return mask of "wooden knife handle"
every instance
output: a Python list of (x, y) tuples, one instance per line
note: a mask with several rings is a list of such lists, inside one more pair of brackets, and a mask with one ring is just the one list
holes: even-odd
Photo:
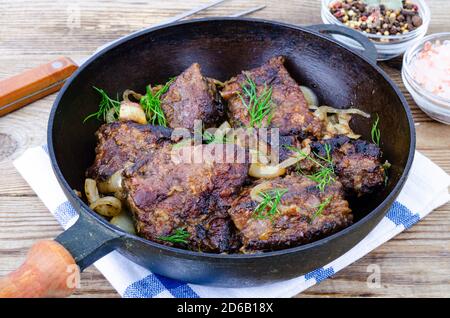
[(73, 293), (79, 283), (79, 269), (70, 253), (60, 244), (55, 241), (48, 240), (37, 242), (31, 249), (24, 263), (18, 269), (7, 276), (0, 279), (0, 298), (20, 298), (24, 297), (28, 298), (47, 297), (67, 297)]
[(64, 82), (78, 67), (70, 58), (62, 57), (53, 61), (24, 72), (20, 74), (0, 81), (0, 117), (10, 112), (18, 109), (32, 102), (59, 90), (63, 86)]

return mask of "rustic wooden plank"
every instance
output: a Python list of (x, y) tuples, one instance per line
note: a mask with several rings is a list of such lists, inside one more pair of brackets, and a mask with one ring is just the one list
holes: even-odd
[[(101, 0), (91, 1), (87, 0), (67, 2), (60, 0), (5, 0), (0, 3), (0, 79), (49, 61), (60, 55), (66, 55), (78, 62), (87, 57), (98, 47), (125, 34), (159, 22), (210, 0), (185, 1), (167, 0), (142, 1), (130, 0), (111, 1)], [(334, 276), (303, 293), (299, 297), (365, 297), (426, 296), (441, 297), (450, 295), (450, 203), (431, 214), (421, 222)], [(35, 239), (51, 239), (61, 232), (61, 228), (13, 167), (12, 160), (18, 157), (27, 148), (45, 143), (47, 120), (55, 95), (53, 95), (0, 119), (0, 242), (1, 276), (19, 266)], [(393, 67), (401, 58), (394, 62), (380, 64), (401, 89), (410, 105), (416, 124), (418, 149), (450, 173), (450, 127), (434, 122), (417, 107), (403, 85), (399, 71)], [(242, 1), (230, 0), (220, 6), (213, 8), (195, 17), (207, 17), (231, 14), (262, 4), (268, 5), (266, 9), (252, 16), (305, 25), (320, 22), (320, 1), (315, 0), (270, 2), (263, 0)], [(96, 269), (92, 267), (82, 274), (82, 286), (74, 297), (117, 297), (117, 293)], [(448, 17), (450, 2), (445, 0), (427, 1), (431, 7), (432, 17), (429, 33), (448, 31), (450, 24)], [(367, 267), (371, 264), (378, 264), (381, 269), (382, 288), (372, 289), (367, 286)], [(80, 23), (78, 27), (70, 15), (80, 9)]]

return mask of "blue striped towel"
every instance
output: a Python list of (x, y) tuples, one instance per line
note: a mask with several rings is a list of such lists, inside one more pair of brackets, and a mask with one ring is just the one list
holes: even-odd
[[(410, 175), (400, 195), (387, 214), (373, 231), (363, 240), (347, 253), (330, 263), (303, 276), (286, 281), (260, 287), (244, 288), (222, 288), (189, 284), (157, 275), (127, 259), (117, 252), (112, 252), (96, 262), (95, 265), (123, 297), (183, 297), (187, 298), (208, 297), (291, 297), (324, 280), (367, 254), (374, 249), (416, 223), (432, 211), (450, 200), (448, 189), (450, 185), (450, 176), (427, 158), (417, 151)], [(64, 228), (70, 227), (75, 221), (77, 217), (77, 213), (67, 200), (54, 175), (51, 166), (46, 147), (38, 147), (29, 149), (13, 163), (17, 169)]]

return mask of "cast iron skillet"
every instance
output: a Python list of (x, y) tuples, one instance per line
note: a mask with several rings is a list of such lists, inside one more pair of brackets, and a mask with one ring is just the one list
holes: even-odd
[[(413, 159), (415, 144), (415, 131), (409, 108), (401, 92), (376, 64), (376, 53), (371, 43), (363, 36), (348, 29), (331, 26), (315, 26), (307, 28), (263, 20), (216, 18), (177, 23), (144, 31), (128, 36), (91, 57), (70, 79), (59, 94), (51, 113), (48, 128), (48, 143), (50, 156), (57, 178), (73, 206), (79, 211), (80, 217), (74, 225), (56, 238), (73, 256), (82, 270), (113, 249), (158, 274), (188, 282), (221, 286), (253, 286), (293, 278), (324, 265), (342, 255), (358, 243), (377, 225), (393, 202), (404, 184)], [(199, 62), (205, 75), (221, 80), (225, 80), (242, 71), (259, 66), (275, 55), (287, 56), (287, 68), (298, 82), (312, 88), (318, 95), (321, 103), (339, 108), (353, 106), (380, 117), (381, 147), (392, 166), (386, 191), (352, 204), (356, 220), (355, 224), (333, 235), (303, 246), (255, 255), (218, 255), (195, 252), (164, 246), (123, 232), (92, 212), (84, 202), (75, 195), (72, 189), (83, 189), (86, 168), (94, 161), (95, 138), (94, 134), (101, 123), (94, 120), (83, 123), (83, 119), (98, 108), (98, 96), (91, 86), (101, 87), (110, 93), (120, 93), (129, 88), (142, 92), (149, 83), (164, 83), (169, 77), (179, 74), (194, 62)], [(367, 49), (361, 53), (355, 53), (318, 32), (354, 36)], [(372, 120), (356, 117), (352, 123), (355, 130), (369, 141)]]

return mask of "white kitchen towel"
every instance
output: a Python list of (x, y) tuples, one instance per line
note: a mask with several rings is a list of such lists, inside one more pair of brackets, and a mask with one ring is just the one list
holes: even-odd
[[(217, 297), (221, 298), (230, 297), (291, 297), (327, 278), (354, 262), (393, 237), (413, 225), (432, 211), (450, 200), (448, 189), (450, 185), (450, 176), (430, 160), (416, 151), (414, 162), (408, 179), (401, 193), (384, 218), (368, 236), (347, 253), (330, 263), (303, 276), (282, 282), (251, 288), (220, 288), (184, 283), (154, 274), (129, 260), (117, 252), (112, 252), (96, 262), (95, 265), (123, 297)], [(74, 223), (77, 217), (77, 213), (67, 200), (54, 175), (49, 158), (47, 148), (43, 146), (29, 149), (13, 163), (16, 168), (63, 227), (67, 228)]]

